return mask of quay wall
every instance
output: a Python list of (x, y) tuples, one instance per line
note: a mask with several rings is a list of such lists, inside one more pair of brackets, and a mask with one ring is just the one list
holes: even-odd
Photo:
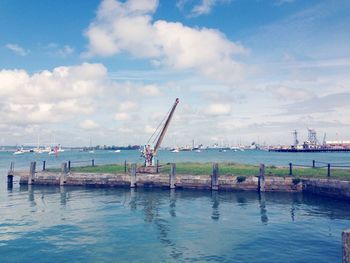
[[(72, 173), (68, 172), (65, 176), (64, 185), (79, 186), (110, 187), (130, 187), (131, 178), (130, 174), (122, 173), (118, 174), (100, 173)], [(218, 178), (218, 190), (226, 190), (259, 191), (259, 176), (244, 176), (243, 179), (239, 180), (243, 176), (225, 175), (220, 175)], [(175, 188), (192, 189), (212, 189), (212, 177), (209, 175), (176, 175), (175, 182)], [(263, 191), (301, 192), (303, 188), (301, 183), (295, 184), (291, 177), (266, 177)], [(136, 178), (136, 187), (148, 187), (169, 188), (170, 178), (168, 174), (153, 174), (137, 173)], [(32, 184), (35, 185), (60, 185), (60, 177), (62, 177), (62, 173), (48, 172), (36, 172)], [(20, 184), (28, 184), (29, 175), (21, 173), (20, 178)]]
[[(343, 181), (332, 179), (327, 179), (305, 178), (299, 181), (291, 177), (263, 177), (263, 179), (257, 176), (243, 176), (225, 175), (220, 175), (218, 178), (217, 190), (230, 191), (234, 190), (249, 191), (282, 192), (303, 192), (326, 196), (334, 198), (345, 199), (350, 200), (350, 181)], [(72, 173), (68, 172), (65, 176), (64, 185), (77, 186), (110, 187), (130, 187), (131, 178), (130, 174), (124, 173), (111, 174), (107, 173)], [(192, 189), (212, 189), (212, 176), (208, 175), (176, 175), (175, 182), (175, 188)], [(169, 188), (170, 178), (169, 174), (154, 174), (136, 173), (136, 187), (146, 187)], [(63, 173), (45, 172), (36, 172), (32, 184), (35, 185), (62, 185), (60, 179)], [(20, 184), (28, 184), (29, 173), (19, 173), (20, 179)], [(263, 180), (263, 188), (261, 186)]]

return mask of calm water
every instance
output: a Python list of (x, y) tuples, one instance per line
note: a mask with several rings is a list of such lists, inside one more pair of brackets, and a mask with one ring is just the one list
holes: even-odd
[[(234, 162), (252, 164), (264, 163), (270, 165), (287, 166), (289, 162), (311, 165), (313, 160), (328, 162), (346, 162), (350, 165), (350, 152), (338, 153), (286, 153), (270, 152), (255, 150), (250, 150), (234, 152), (235, 151), (220, 152), (217, 150), (207, 150), (199, 153), (195, 152), (185, 152), (173, 153), (169, 151), (161, 150), (158, 154), (158, 158), (161, 163), (174, 162)], [(0, 169), (4, 170), (8, 169), (11, 161), (15, 161), (15, 167), (19, 169), (29, 169), (30, 162), (34, 160), (38, 161), (39, 168), (44, 159), (48, 167), (59, 167), (61, 163), (69, 160), (74, 161), (82, 161), (94, 159), (96, 164), (124, 163), (125, 159), (129, 162), (142, 162), (139, 151), (123, 151), (119, 153), (104, 151), (95, 151), (95, 153), (72, 151), (68, 151), (61, 153), (57, 158), (53, 155), (28, 153), (20, 155), (15, 155), (9, 152), (0, 152)]]
[[(321, 262), (341, 262), (341, 231), (350, 228), (350, 203), (310, 195), (279, 193), (267, 193), (261, 196), (254, 192), (221, 192), (176, 190), (176, 192), (154, 189), (148, 190), (76, 188), (66, 187), (20, 187), (16, 177), (13, 189), (7, 189), (6, 174), (10, 161), (15, 160), (17, 168), (27, 168), (32, 160), (46, 160), (49, 166), (58, 166), (62, 161), (95, 159), (97, 163), (121, 163), (125, 160), (131, 162), (140, 161), (137, 151), (127, 151), (120, 153), (98, 151), (93, 154), (81, 152), (64, 152), (59, 157), (29, 154), (15, 156), (10, 153), (0, 153), (0, 166), (2, 171), (0, 179), (0, 262), (113, 262)], [(256, 164), (262, 162), (267, 164), (286, 165), (289, 161), (309, 164), (313, 159), (329, 162), (349, 162), (350, 153), (319, 153), (315, 154), (271, 153), (260, 151), (230, 152), (207, 151), (200, 153), (190, 152), (172, 153), (162, 150), (159, 155), (161, 162), (195, 161), (199, 162), (226, 161)]]
[(7, 262), (237, 262), (341, 262), (341, 231), (350, 228), (350, 207), (348, 203), (310, 195), (279, 193), (267, 193), (261, 196), (254, 192), (244, 192), (176, 191), (162, 190), (98, 189), (46, 187), (20, 187), (16, 183), (12, 190), (6, 190), (4, 180), (1, 184), (0, 199), (0, 262)]

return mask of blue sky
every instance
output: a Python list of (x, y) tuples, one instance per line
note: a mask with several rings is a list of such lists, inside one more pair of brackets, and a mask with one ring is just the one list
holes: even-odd
[(320, 140), (326, 132), (328, 139), (350, 139), (350, 108), (347, 103), (350, 95), (350, 5), (349, 1), (253, 0), (149, 0), (59, 1), (39, 0), (33, 1), (1, 0), (0, 5), (0, 106), (1, 144), (28, 144), (36, 141), (38, 133), (43, 143), (51, 143), (53, 138), (64, 145), (86, 145), (92, 137), (95, 144), (143, 144), (176, 98), (181, 101), (165, 142), (169, 146), (191, 144), (192, 139), (204, 144), (236, 144), (241, 141), (247, 144), (257, 140), (271, 144), (289, 144), (292, 140), (291, 130), (297, 129), (300, 133), (300, 141), (305, 139), (308, 126), (317, 129)]

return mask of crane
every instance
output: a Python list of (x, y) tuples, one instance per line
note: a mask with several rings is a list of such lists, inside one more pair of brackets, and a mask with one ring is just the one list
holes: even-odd
[[(156, 155), (160, 147), (170, 123), (176, 108), (179, 102), (179, 98), (176, 98), (176, 100), (155, 131), (148, 140), (147, 145), (144, 146), (141, 156), (145, 159), (145, 166), (153, 166), (154, 164), (154, 158)], [(154, 148), (151, 147), (151, 143), (150, 143), (152, 139), (155, 144)], [(160, 129), (161, 125), (163, 127)]]

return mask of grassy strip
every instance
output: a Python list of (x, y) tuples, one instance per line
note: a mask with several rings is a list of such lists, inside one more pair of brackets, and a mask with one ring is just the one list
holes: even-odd
[[(247, 176), (257, 176), (259, 173), (259, 166), (233, 163), (219, 163), (219, 175), (234, 175), (238, 176), (242, 175)], [(212, 171), (212, 163), (177, 163), (176, 168), (177, 174), (207, 175), (210, 175)], [(120, 173), (124, 172), (124, 165), (120, 164), (115, 164), (111, 165), (101, 165), (93, 167), (89, 166), (83, 167), (73, 167), (72, 172), (101, 173)], [(293, 168), (293, 177), (327, 178), (327, 169), (313, 168)], [(289, 168), (285, 167), (265, 166), (265, 176), (289, 176)], [(350, 180), (350, 170), (340, 169), (331, 169), (331, 178), (334, 178), (344, 180)], [(170, 173), (170, 165), (165, 165), (160, 169), (162, 173)], [(59, 169), (55, 169), (55, 171), (59, 171)], [(129, 164), (128, 169), (129, 171), (130, 165)], [(50, 171), (54, 171), (52, 168)]]

